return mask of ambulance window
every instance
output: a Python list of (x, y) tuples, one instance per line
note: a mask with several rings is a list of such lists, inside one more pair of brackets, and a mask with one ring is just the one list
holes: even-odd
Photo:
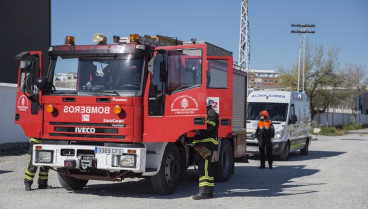
[(227, 88), (228, 86), (228, 64), (226, 60), (208, 60), (209, 67), (209, 71), (207, 74), (207, 87), (210, 88)]

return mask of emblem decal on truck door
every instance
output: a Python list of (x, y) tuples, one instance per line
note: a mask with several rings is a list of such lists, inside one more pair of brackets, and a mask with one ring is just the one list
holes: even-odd
[(28, 109), (28, 100), (26, 96), (25, 95), (21, 95), (18, 100), (17, 105), (18, 110), (21, 111), (27, 111)]
[(176, 114), (182, 114), (180, 115), (187, 114), (193, 114), (199, 110), (198, 105), (198, 103), (195, 98), (192, 97), (188, 95), (181, 95), (183, 96), (176, 97), (172, 103), (171, 106), (171, 111), (175, 113)]

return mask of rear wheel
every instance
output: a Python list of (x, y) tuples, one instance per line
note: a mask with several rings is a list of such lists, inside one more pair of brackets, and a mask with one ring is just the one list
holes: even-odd
[(308, 155), (309, 147), (309, 140), (307, 137), (306, 142), (304, 148), (300, 150), (300, 153), (303, 155)]
[(230, 143), (228, 140), (224, 140), (221, 142), (221, 146), (219, 156), (219, 161), (214, 163), (213, 165), (213, 169), (214, 179), (216, 182), (224, 182), (228, 180), (233, 172), (234, 166), (234, 154)]
[(70, 191), (73, 190), (80, 190), (84, 188), (87, 185), (88, 181), (88, 180), (74, 178), (74, 177), (67, 176), (61, 173), (66, 173), (66, 169), (61, 168), (59, 169), (58, 170), (58, 178), (59, 182), (63, 188), (64, 188)]
[(288, 141), (283, 151), (280, 156), (280, 160), (284, 161), (288, 161), (289, 157), (290, 148), (290, 144)]
[(156, 175), (151, 177), (151, 181), (154, 191), (158, 194), (164, 195), (173, 194), (177, 188), (179, 184), (181, 176), (181, 162), (179, 150), (175, 144), (168, 144), (165, 150), (162, 161), (161, 166), (159, 171)]

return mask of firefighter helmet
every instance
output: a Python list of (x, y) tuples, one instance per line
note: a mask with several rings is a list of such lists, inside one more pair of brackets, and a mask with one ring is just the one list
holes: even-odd
[(208, 99), (207, 102), (207, 106), (212, 106), (214, 103), (214, 101), (210, 99)]
[(260, 117), (262, 115), (266, 117), (269, 117), (269, 115), (267, 111), (265, 110), (264, 110), (260, 112)]

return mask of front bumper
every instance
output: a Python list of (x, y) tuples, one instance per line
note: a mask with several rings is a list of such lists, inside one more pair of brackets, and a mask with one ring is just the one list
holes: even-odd
[[(247, 139), (247, 144), (246, 148), (247, 153), (254, 154), (259, 154), (259, 149), (258, 140), (254, 139)], [(280, 155), (284, 149), (286, 142), (272, 142), (272, 154), (275, 155)]]
[(137, 148), (94, 146), (86, 145), (88, 146), (80, 145), (54, 145), (36, 144), (33, 148), (33, 156), (32, 163), (36, 166), (48, 166), (56, 168), (60, 168), (83, 169), (92, 168), (111, 171), (129, 170), (137, 173), (142, 173), (145, 171), (146, 163), (146, 148)]

